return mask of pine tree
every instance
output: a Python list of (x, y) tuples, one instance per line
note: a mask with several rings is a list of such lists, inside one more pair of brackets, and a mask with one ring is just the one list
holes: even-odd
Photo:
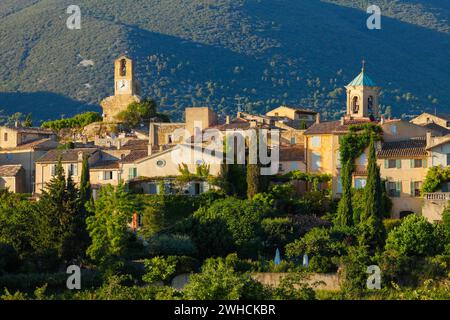
[(383, 223), (383, 203), (382, 196), (383, 192), (380, 174), (380, 170), (376, 162), (375, 142), (372, 136), (369, 148), (368, 169), (367, 167), (368, 172), (367, 183), (364, 192), (364, 196), (365, 206), (360, 218), (360, 241), (362, 245), (366, 245), (373, 249), (379, 249), (383, 246), (385, 238), (385, 229)]

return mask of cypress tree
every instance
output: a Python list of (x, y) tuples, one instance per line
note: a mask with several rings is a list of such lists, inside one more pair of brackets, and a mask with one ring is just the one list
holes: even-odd
[(80, 193), (79, 191), (80, 205), (85, 208), (86, 203), (90, 202), (92, 199), (92, 191), (90, 181), (89, 165), (87, 157), (84, 157), (83, 160), (82, 164), (82, 168), (80, 180)]
[(79, 240), (79, 253), (83, 255), (90, 244), (90, 238), (87, 230), (86, 223), (86, 219), (91, 213), (88, 209), (89, 205), (93, 202), (92, 194), (92, 190), (90, 182), (90, 178), (88, 157), (83, 157), (82, 168), (80, 180), (80, 186), (78, 204), (78, 213), (74, 224), (75, 228), (75, 232)]
[(256, 164), (248, 164), (247, 167), (247, 195), (248, 199), (252, 199), (254, 196), (262, 191), (262, 187), (260, 171), (260, 166)]
[(338, 225), (343, 227), (348, 226), (353, 226), (354, 217), (353, 216), (352, 193), (352, 174), (351, 165), (352, 165), (349, 161), (342, 165), (341, 175), (342, 183), (342, 197), (339, 203), (335, 223)]
[(360, 241), (362, 245), (367, 245), (372, 249), (379, 249), (383, 246), (385, 238), (385, 229), (383, 223), (383, 202), (382, 197), (383, 191), (379, 168), (376, 162), (375, 142), (372, 136), (370, 143), (369, 150), (367, 182), (364, 191), (364, 196), (365, 206), (360, 218), (360, 227), (361, 231), (360, 236)]

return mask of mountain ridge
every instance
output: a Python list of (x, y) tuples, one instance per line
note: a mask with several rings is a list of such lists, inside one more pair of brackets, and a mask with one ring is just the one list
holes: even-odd
[[(44, 120), (87, 110), (98, 110), (98, 102), (113, 93), (113, 61), (121, 52), (127, 52), (137, 63), (136, 75), (142, 86), (144, 95), (156, 99), (163, 110), (179, 120), (185, 107), (192, 105), (209, 105), (225, 115), (237, 111), (236, 96), (242, 97), (243, 109), (252, 112), (264, 112), (281, 104), (297, 105), (314, 108), (330, 119), (340, 117), (345, 103), (345, 87), (359, 72), (361, 59), (366, 59), (368, 73), (384, 89), (382, 97), (383, 112), (398, 116), (436, 110), (450, 112), (450, 58), (450, 36), (447, 29), (450, 10), (445, 5), (432, 7), (436, 1), (378, 1), (383, 9), (392, 4), (392, 17), (382, 16), (382, 30), (368, 30), (365, 25), (368, 15), (363, 11), (364, 1), (352, 7), (352, 0), (313, 0), (300, 2), (293, 0), (238, 0), (203, 0), (183, 1), (167, 0), (79, 1), (82, 14), (82, 30), (65, 29), (66, 9), (71, 0), (22, 0), (3, 3), (0, 9), (0, 61), (4, 67), (0, 69), (0, 108), (9, 112), (35, 112), (35, 117)], [(400, 20), (411, 19), (398, 6), (414, 7), (418, 25)], [(45, 91), (61, 98), (59, 107), (45, 98)], [(11, 49), (10, 43), (18, 44)]]

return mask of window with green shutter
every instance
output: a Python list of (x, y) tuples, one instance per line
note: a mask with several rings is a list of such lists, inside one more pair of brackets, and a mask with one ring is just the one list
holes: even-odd
[(396, 162), (396, 168), (399, 169), (401, 168), (401, 159), (397, 159)]
[(137, 177), (137, 168), (129, 168), (129, 179), (133, 179)]
[(402, 192), (402, 182), (400, 181), (401, 182), (396, 182), (396, 197), (400, 197)]

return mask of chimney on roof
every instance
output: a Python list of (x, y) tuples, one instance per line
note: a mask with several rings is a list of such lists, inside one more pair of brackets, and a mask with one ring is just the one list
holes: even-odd
[(383, 125), (385, 124), (385, 120), (386, 120), (384, 115), (382, 115), (381, 118), (380, 124)]
[(122, 142), (121, 139), (117, 139), (117, 141), (116, 145), (118, 150), (121, 150), (122, 146)]
[(83, 153), (84, 152), (80, 151), (78, 153), (78, 161), (81, 162), (83, 161)]
[(226, 116), (226, 124), (230, 124), (231, 122), (231, 117), (230, 116)]
[(20, 123), (19, 120), (15, 120), (15, 127), (18, 128), (20, 127)]
[(340, 122), (341, 125), (345, 125), (345, 118), (343, 117), (341, 117)]
[(431, 146), (432, 140), (432, 133), (431, 131), (427, 131), (426, 134), (426, 146), (427, 148)]
[(316, 117), (315, 123), (318, 124), (320, 123), (320, 113), (318, 113), (317, 112)]

